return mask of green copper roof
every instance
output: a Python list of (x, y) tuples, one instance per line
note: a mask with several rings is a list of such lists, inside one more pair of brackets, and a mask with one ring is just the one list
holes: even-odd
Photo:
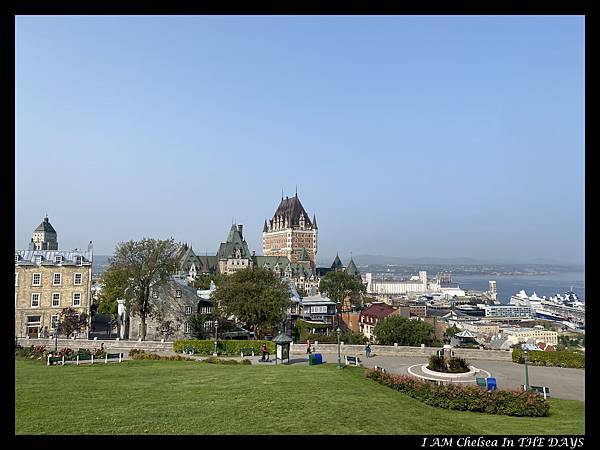
[(335, 270), (343, 268), (343, 265), (338, 255), (336, 255), (336, 257), (331, 267), (331, 268)]
[(310, 258), (306, 249), (303, 246), (302, 251), (298, 259), (298, 261), (309, 261), (310, 259)]
[(347, 273), (354, 276), (359, 276), (359, 272), (352, 258), (351, 259), (346, 269), (346, 273)]

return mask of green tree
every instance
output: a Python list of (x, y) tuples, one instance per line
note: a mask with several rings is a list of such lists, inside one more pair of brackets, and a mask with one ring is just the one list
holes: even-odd
[(211, 281), (213, 281), (217, 287), (219, 286), (227, 275), (225, 274), (206, 274), (202, 273), (198, 274), (192, 283), (192, 286), (197, 289), (206, 290), (210, 288)]
[(319, 291), (324, 293), (330, 298), (340, 305), (347, 296), (351, 296), (351, 301), (361, 304), (362, 295), (366, 290), (365, 286), (359, 278), (344, 272), (336, 271), (330, 271), (320, 280)]
[(439, 345), (439, 341), (435, 338), (433, 328), (430, 324), (417, 320), (411, 320), (397, 315), (393, 315), (385, 318), (375, 326), (374, 333), (379, 344), (388, 345), (396, 344), (406, 346), (419, 346), (424, 343), (426, 346)]
[(449, 336), (455, 336), (456, 334), (461, 332), (462, 330), (457, 327), (456, 325), (452, 325), (452, 326), (447, 328), (445, 332), (446, 335)]
[(234, 315), (239, 321), (243, 323), (256, 333), (257, 337), (263, 337), (264, 333), (280, 323), (285, 317), (285, 310), (290, 304), (290, 294), (288, 286), (271, 271), (263, 268), (252, 267), (240, 270), (231, 275), (228, 275), (212, 294), (212, 298), (225, 316)]
[(125, 291), (128, 286), (128, 277), (127, 272), (113, 266), (109, 266), (102, 274), (98, 282), (101, 288), (98, 298), (98, 303), (97, 314), (109, 314), (116, 318), (118, 306), (117, 300), (125, 297)]
[(173, 239), (163, 240), (145, 238), (139, 241), (131, 241), (119, 243), (113, 257), (109, 259), (109, 266), (110, 276), (105, 277), (103, 290), (125, 299), (130, 313), (139, 315), (141, 322), (141, 339), (145, 341), (146, 331), (146, 319), (153, 311), (154, 305), (151, 299), (151, 289), (156, 289), (165, 283), (170, 275), (175, 272), (177, 266), (176, 253), (178, 248)]
[(85, 313), (81, 313), (70, 307), (63, 309), (59, 317), (59, 322), (57, 328), (58, 335), (63, 335), (69, 338), (74, 333), (79, 333), (88, 326), (88, 315)]
[(209, 336), (209, 332), (205, 328), (205, 322), (213, 321), (218, 317), (213, 314), (208, 314), (194, 313), (188, 320), (190, 328), (192, 339), (207, 339)]

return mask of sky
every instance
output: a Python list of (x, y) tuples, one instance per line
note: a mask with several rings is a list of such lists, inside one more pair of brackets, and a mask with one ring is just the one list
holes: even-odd
[(283, 195), (297, 195), (311, 217), (315, 212), (319, 229), (317, 258), (361, 254), (414, 257), (532, 260), (584, 264), (584, 17), (576, 16), (20, 16), (16, 17), (16, 126), (15, 247), (26, 248), (34, 229), (48, 213), (62, 249), (85, 248), (92, 239), (95, 254), (111, 255), (117, 243), (143, 237), (170, 238), (190, 243), (198, 253), (215, 254), (234, 221), (242, 224), (250, 249), (262, 254), (263, 219), (272, 217)]

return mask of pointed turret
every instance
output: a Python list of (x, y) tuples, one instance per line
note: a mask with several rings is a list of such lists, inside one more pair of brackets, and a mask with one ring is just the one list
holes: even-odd
[(318, 229), (317, 223), (316, 220), (316, 216), (313, 212), (313, 218), (312, 223), (313, 229)]
[(336, 254), (336, 257), (333, 262), (331, 268), (333, 270), (341, 270), (343, 267), (343, 265), (340, 259), (338, 254)]
[(265, 218), (264, 223), (263, 232), (267, 232), (268, 230), (267, 222)]
[(351, 259), (346, 269), (346, 273), (347, 273), (353, 276), (360, 277), (360, 274), (352, 258)]

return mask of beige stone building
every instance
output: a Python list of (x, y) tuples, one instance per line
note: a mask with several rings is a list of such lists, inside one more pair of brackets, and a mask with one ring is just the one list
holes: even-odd
[(315, 216), (310, 220), (296, 193), (295, 197), (282, 199), (272, 219), (265, 220), (263, 230), (263, 256), (285, 256), (293, 263), (298, 262), (306, 250), (314, 268), (317, 249), (317, 234), (318, 230)]
[(81, 313), (86, 313), (89, 317), (91, 302), (92, 256), (92, 246), (91, 241), (87, 251), (29, 250), (21, 250), (15, 251), (15, 336), (20, 337), (26, 337), (35, 338), (53, 334), (63, 308), (71, 307)]

